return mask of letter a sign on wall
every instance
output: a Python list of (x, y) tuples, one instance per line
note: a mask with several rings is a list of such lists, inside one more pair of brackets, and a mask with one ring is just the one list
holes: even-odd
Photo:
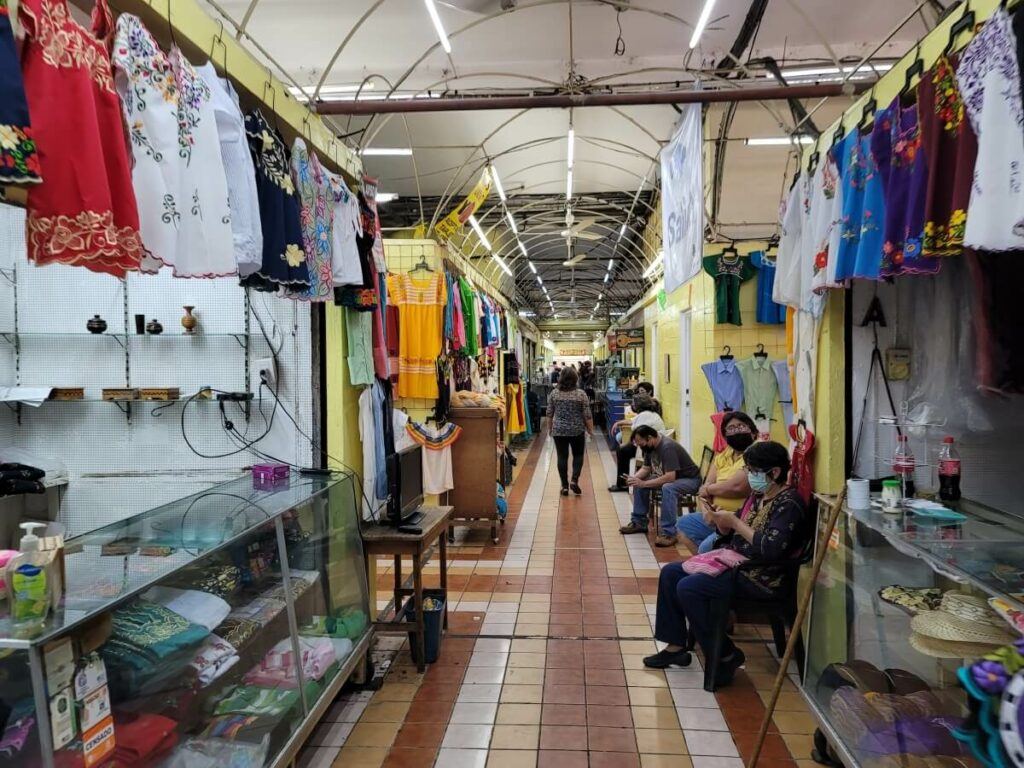
[(665, 292), (670, 293), (700, 273), (703, 252), (704, 220), (702, 138), (702, 123), (701, 104), (684, 106), (675, 134), (661, 153), (662, 212)]

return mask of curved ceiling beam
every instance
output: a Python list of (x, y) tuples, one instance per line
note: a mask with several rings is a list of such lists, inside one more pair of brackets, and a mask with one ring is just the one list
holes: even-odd
[(364, 24), (376, 11), (381, 6), (385, 0), (375, 0), (367, 10), (362, 15), (354, 26), (350, 29), (333, 54), (324, 68), (321, 76), (317, 84), (311, 100), (311, 104), (315, 104), (319, 99), (319, 95), (329, 75), (338, 59), (350, 41)]

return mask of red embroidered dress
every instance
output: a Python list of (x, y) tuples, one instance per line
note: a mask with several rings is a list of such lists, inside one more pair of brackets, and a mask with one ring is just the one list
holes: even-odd
[[(28, 194), (27, 241), (28, 257), (38, 265), (61, 263), (81, 266), (123, 278), (128, 271), (137, 270), (143, 253), (119, 100), (114, 89), (110, 59), (102, 43), (70, 16), (65, 0), (22, 0), (19, 13), (26, 37), (22, 55), (22, 70), (44, 182), (32, 188)], [(104, 2), (99, 2), (93, 16), (94, 27), (109, 22)]]

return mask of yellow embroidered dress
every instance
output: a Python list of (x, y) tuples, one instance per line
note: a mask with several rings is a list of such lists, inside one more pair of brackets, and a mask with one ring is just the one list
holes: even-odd
[(402, 397), (436, 399), (438, 395), (436, 361), (442, 350), (443, 317), (447, 296), (443, 272), (435, 272), (425, 278), (414, 278), (407, 274), (394, 274), (387, 277), (389, 301), (399, 308), (399, 362), (397, 396)]

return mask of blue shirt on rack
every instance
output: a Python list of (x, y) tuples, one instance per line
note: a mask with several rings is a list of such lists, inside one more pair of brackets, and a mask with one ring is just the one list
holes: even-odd
[(744, 390), (742, 377), (733, 359), (720, 359), (716, 361), (702, 365), (702, 369), (707, 379), (715, 401), (716, 409), (720, 412), (727, 409), (736, 410), (741, 409), (744, 399)]
[(763, 324), (784, 324), (786, 316), (786, 307), (773, 301), (772, 294), (776, 271), (775, 258), (762, 251), (754, 251), (749, 254), (750, 263), (758, 270), (756, 317), (757, 322)]

